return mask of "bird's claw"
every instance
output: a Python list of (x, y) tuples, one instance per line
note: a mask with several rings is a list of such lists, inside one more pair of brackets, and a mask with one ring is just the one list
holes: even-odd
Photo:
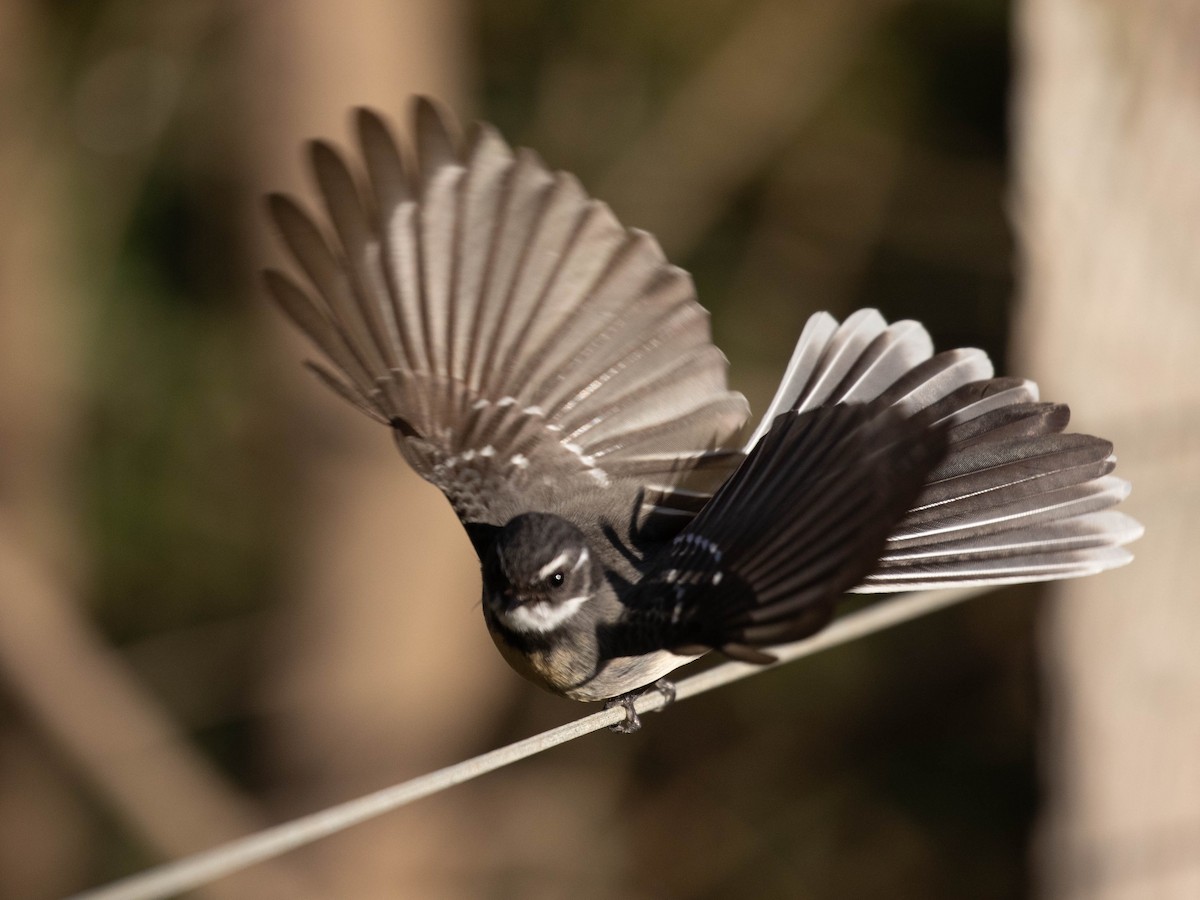
[(639, 691), (618, 696), (605, 702), (604, 708), (607, 710), (617, 706), (623, 707), (625, 712), (625, 718), (609, 726), (609, 730), (617, 733), (628, 734), (638, 731), (641, 727), (641, 719), (634, 706), (635, 699), (641, 695)]
[(676, 688), (674, 683), (666, 678), (661, 678), (655, 682), (653, 686), (647, 690), (656, 690), (660, 692), (664, 699), (663, 705), (655, 711), (660, 712), (675, 702), (676, 696)]
[(634, 705), (637, 699), (652, 691), (657, 691), (663, 696), (664, 702), (656, 711), (660, 712), (675, 701), (676, 691), (674, 683), (663, 677), (650, 686), (612, 698), (605, 702), (604, 710), (610, 709), (619, 705), (625, 710), (625, 718), (609, 726), (610, 731), (626, 734), (634, 733), (642, 727), (641, 719)]

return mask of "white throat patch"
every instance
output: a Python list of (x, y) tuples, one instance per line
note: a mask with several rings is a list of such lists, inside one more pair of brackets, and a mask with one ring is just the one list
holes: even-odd
[(582, 606), (590, 598), (586, 595), (566, 599), (558, 603), (544, 601), (522, 605), (497, 614), (499, 619), (508, 627), (515, 631), (521, 632), (546, 633), (552, 631), (570, 619)]

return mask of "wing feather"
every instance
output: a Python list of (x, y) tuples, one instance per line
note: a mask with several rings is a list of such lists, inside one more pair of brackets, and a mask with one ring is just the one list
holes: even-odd
[(757, 663), (771, 659), (757, 648), (810, 635), (828, 621), (838, 598), (872, 571), (889, 531), (913, 501), (944, 449), (945, 432), (921, 417), (910, 417), (878, 404), (840, 404), (781, 414), (736, 472), (658, 557), (627, 603), (624, 618), (602, 637), (613, 653), (632, 654), (663, 647), (682, 653), (710, 647)]
[[(463, 521), (499, 525), (518, 512), (539, 509), (583, 488), (613, 491), (606, 508), (646, 506), (649, 495), (667, 501), (674, 487), (708, 495), (742, 458), (734, 439), (747, 417), (745, 400), (727, 388), (725, 359), (711, 344), (707, 320), (686, 274), (670, 265), (652, 236), (623, 227), (606, 205), (591, 199), (572, 176), (551, 172), (530, 150), (513, 151), (493, 129), (480, 124), (462, 147), (449, 120), (431, 103), (421, 99), (414, 107), (415, 162), (410, 166), (380, 117), (363, 109), (355, 117), (366, 177), (360, 178), (337, 150), (323, 141), (311, 144), (311, 162), (331, 234), (288, 198), (274, 197), (268, 207), (313, 293), (277, 272), (266, 276), (271, 293), (290, 318), (308, 335), (331, 366), (315, 368), (323, 382), (372, 417), (394, 425), (400, 450), (417, 471), (447, 493)], [(646, 492), (647, 479), (663, 489)]]

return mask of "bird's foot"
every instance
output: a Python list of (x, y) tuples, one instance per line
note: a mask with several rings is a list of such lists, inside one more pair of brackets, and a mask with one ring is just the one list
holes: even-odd
[(625, 718), (609, 726), (609, 730), (617, 733), (630, 734), (641, 729), (641, 719), (634, 706), (634, 701), (642, 692), (632, 692), (607, 700), (604, 705), (605, 710), (618, 706), (624, 707)]
[(660, 712), (674, 702), (676, 694), (675, 684), (663, 677), (650, 686), (615, 697), (605, 702), (605, 710), (610, 709), (616, 706), (622, 706), (625, 712), (625, 718), (620, 721), (609, 726), (610, 730), (619, 733), (627, 734), (637, 732), (642, 726), (640, 717), (634, 706), (636, 700), (652, 691), (657, 691), (664, 697), (663, 705), (656, 710)]
[(661, 678), (654, 683), (648, 690), (656, 690), (660, 692), (664, 699), (663, 705), (655, 711), (662, 712), (669, 706), (673, 704), (676, 698), (676, 688), (674, 682), (666, 678)]

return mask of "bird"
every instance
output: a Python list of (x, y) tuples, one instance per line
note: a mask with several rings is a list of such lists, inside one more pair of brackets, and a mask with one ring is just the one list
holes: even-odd
[(727, 385), (727, 360), (712, 343), (710, 321), (687, 272), (669, 263), (653, 235), (625, 226), (571, 174), (550, 169), (533, 150), (511, 147), (494, 127), (478, 122), (464, 134), (436, 101), (418, 96), (411, 103), (411, 143), (401, 147), (383, 115), (362, 107), (353, 113), (358, 160), (320, 139), (307, 147), (323, 209), (315, 214), (284, 193), (268, 196), (268, 212), (301, 277), (270, 268), (263, 274), (269, 294), (325, 359), (307, 364), (322, 383), (390, 431), (403, 459), (448, 498), (479, 558), (485, 626), (504, 659), (528, 680), (562, 697), (626, 706), (625, 731), (639, 726), (630, 698), (650, 689), (671, 693), (670, 672), (708, 652), (763, 665), (775, 660), (769, 648), (813, 635), (829, 623), (846, 593), (890, 592), (1071, 578), (1126, 565), (1142, 526), (1115, 508), (1131, 490), (1114, 472), (1112, 442), (1068, 431), (1069, 406), (1041, 400), (1034, 381), (997, 376), (985, 352), (970, 348), (936, 352), (924, 326), (864, 308), (839, 321), (824, 311), (807, 319), (771, 404), (752, 428), (748, 401)]

